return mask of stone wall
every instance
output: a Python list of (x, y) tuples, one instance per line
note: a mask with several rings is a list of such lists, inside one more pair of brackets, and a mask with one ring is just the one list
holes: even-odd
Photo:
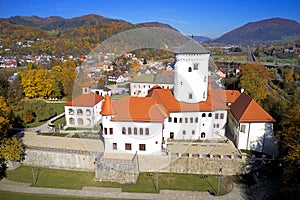
[(191, 157), (187, 157), (169, 156), (164, 155), (160, 156), (138, 156), (139, 166), (139, 170), (142, 172), (161, 172), (180, 173), (203, 174), (218, 174), (222, 173), (224, 175), (234, 175), (244, 173), (246, 172), (247, 168), (246, 160), (243, 158), (237, 158), (233, 159), (225, 158), (207, 158)]
[(91, 171), (91, 172), (95, 171), (95, 164), (94, 164), (97, 154), (80, 153), (76, 152), (67, 152), (46, 150), (34, 149), (26, 149), (26, 154), (25, 159), (23, 162), (24, 165), (38, 166), (43, 167), (49, 168), (64, 169), (70, 170)]
[(135, 183), (137, 180), (139, 172), (138, 167), (137, 155), (134, 155), (132, 159), (130, 160), (115, 159), (99, 158), (96, 163), (95, 179), (97, 179), (100, 181), (108, 181), (124, 183)]

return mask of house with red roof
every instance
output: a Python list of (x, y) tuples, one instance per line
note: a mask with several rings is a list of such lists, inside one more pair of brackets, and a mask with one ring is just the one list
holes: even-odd
[(275, 121), (271, 115), (269, 114), (257, 103), (248, 95), (243, 92), (232, 104), (230, 107), (230, 111), (228, 117), (228, 136), (233, 140), (236, 145), (238, 149), (252, 150), (265, 153), (272, 154), (277, 154), (278, 149), (274, 138), (273, 125)]
[(99, 114), (99, 110), (101, 110), (102, 103), (104, 99), (103, 97), (97, 94), (93, 93), (88, 93), (90, 94), (83, 94), (68, 102), (64, 105), (65, 111), (66, 125), (70, 127), (83, 127), (90, 128), (96, 126), (100, 123), (102, 117), (100, 113)]

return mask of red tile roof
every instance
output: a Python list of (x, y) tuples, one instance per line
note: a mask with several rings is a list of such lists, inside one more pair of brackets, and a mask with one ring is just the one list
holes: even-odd
[(113, 112), (113, 110), (112, 103), (109, 95), (107, 95), (105, 96), (105, 100), (102, 104), (102, 108), (100, 114), (104, 116), (111, 115), (115, 114)]
[(88, 82), (83, 83), (81, 86), (84, 87), (90, 87), (92, 84)]
[(274, 122), (275, 120), (258, 104), (248, 95), (244, 93), (242, 93), (230, 107), (231, 111), (231, 112), (236, 119), (240, 122)]
[(89, 94), (83, 94), (70, 101), (65, 104), (65, 106), (74, 106), (87, 107), (91, 107), (95, 105), (100, 102), (100, 101), (104, 99), (103, 97), (97, 94), (91, 93)]

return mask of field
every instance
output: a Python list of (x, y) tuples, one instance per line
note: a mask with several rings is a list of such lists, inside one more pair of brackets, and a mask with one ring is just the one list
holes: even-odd
[[(156, 177), (154, 173), (140, 173), (137, 182), (134, 184), (123, 184), (111, 182), (101, 182), (93, 180), (94, 176), (94, 172), (87, 172), (41, 168), (34, 167), (35, 176), (37, 177), (37, 181), (36, 186), (41, 187), (75, 189), (80, 189), (84, 186), (102, 187), (121, 188), (125, 192), (133, 192), (156, 193)], [(184, 174), (160, 173), (158, 177), (158, 186), (159, 190), (165, 189), (174, 190), (207, 191), (217, 191), (218, 184), (218, 180), (215, 175), (206, 175)], [(22, 182), (33, 183), (32, 172), (31, 167), (23, 166), (13, 171), (8, 171), (7, 179)], [(221, 184), (220, 195), (228, 193)]]

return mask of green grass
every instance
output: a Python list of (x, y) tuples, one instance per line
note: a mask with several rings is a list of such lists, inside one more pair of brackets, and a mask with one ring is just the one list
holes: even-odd
[(55, 133), (51, 136), (65, 137), (65, 136), (69, 134), (67, 133)]
[(59, 119), (54, 121), (55, 128), (58, 129), (60, 124), (66, 124), (66, 122), (65, 117), (63, 117)]
[[(87, 172), (41, 168), (39, 172), (37, 167), (34, 167), (35, 171), (35, 176), (38, 177), (36, 186), (41, 187), (57, 188), (74, 189), (80, 189), (84, 186), (102, 187), (121, 188), (125, 192), (132, 192), (155, 193), (156, 191), (155, 187), (156, 179), (155, 175), (152, 173), (140, 173), (136, 184), (123, 184), (112, 182), (101, 182), (93, 180), (94, 176), (94, 172)], [(212, 190), (217, 191), (218, 180), (215, 175), (205, 175), (207, 176), (192, 174), (185, 174), (163, 173), (159, 173), (159, 189), (179, 190), (202, 191)], [(32, 172), (30, 167), (26, 166), (22, 166), (17, 169), (13, 171), (7, 171), (7, 179), (21, 182), (32, 183)], [(220, 195), (226, 194), (228, 192), (221, 187)]]
[(57, 114), (58, 115), (64, 112), (64, 107), (65, 103), (48, 103), (48, 105), (52, 107), (55, 111)]
[(17, 193), (4, 191), (0, 191), (0, 199), (3, 200), (81, 200), (94, 199), (98, 199), (105, 200), (103, 199), (109, 200), (113, 200), (113, 198), (93, 198), (89, 197), (87, 198), (71, 197), (67, 197), (57, 196), (47, 195), (31, 194)]

